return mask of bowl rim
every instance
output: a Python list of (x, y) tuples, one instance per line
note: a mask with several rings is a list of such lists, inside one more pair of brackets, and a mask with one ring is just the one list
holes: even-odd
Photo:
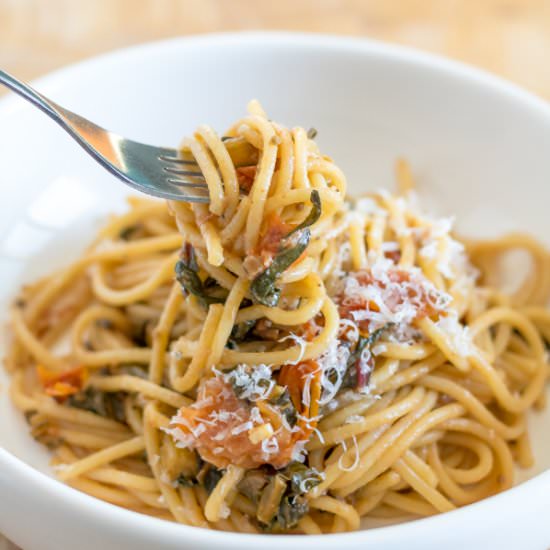
[[(48, 494), (53, 498), (62, 498), (74, 505), (81, 517), (93, 517), (95, 523), (107, 522), (133, 526), (135, 536), (140, 531), (145, 535), (156, 535), (160, 532), (167, 539), (180, 541), (184, 538), (191, 543), (223, 547), (227, 542), (238, 543), (240, 548), (255, 550), (260, 543), (268, 550), (281, 548), (281, 544), (299, 541), (302, 549), (329, 549), (338, 539), (350, 543), (379, 543), (410, 540), (432, 530), (456, 532), (480, 515), (498, 509), (512, 511), (521, 501), (526, 502), (532, 494), (550, 490), (550, 470), (540, 473), (532, 478), (499, 494), (449, 512), (400, 524), (346, 533), (315, 535), (270, 535), (224, 532), (178, 524), (131, 511), (87, 495), (34, 468), (0, 446), (0, 470), (19, 480)], [(515, 101), (519, 107), (535, 111), (538, 116), (546, 117), (550, 129), (550, 105), (532, 93), (505, 79), (464, 63), (408, 47), (365, 38), (346, 37), (330, 34), (298, 33), (282, 31), (249, 31), (212, 33), (163, 39), (119, 49), (70, 64), (32, 81), (32, 84), (45, 93), (51, 94), (82, 73), (109, 64), (117, 65), (126, 58), (157, 53), (166, 49), (202, 46), (220, 47), (250, 44), (317, 49), (321, 55), (325, 51), (378, 56), (383, 60), (397, 61), (443, 73), (448, 77), (459, 79)], [(10, 95), (0, 99), (0, 120), (30, 106)]]

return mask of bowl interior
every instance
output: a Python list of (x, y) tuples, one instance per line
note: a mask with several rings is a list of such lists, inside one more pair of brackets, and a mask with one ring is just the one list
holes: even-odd
[[(208, 123), (221, 131), (243, 114), (248, 99), (258, 98), (272, 118), (286, 124), (317, 128), (321, 150), (333, 157), (347, 175), (351, 194), (381, 187), (392, 188), (394, 160), (401, 155), (410, 161), (427, 208), (443, 215), (456, 214), (458, 229), (467, 236), (494, 236), (510, 230), (528, 231), (549, 244), (547, 206), (550, 202), (550, 114), (542, 102), (473, 70), (459, 69), (440, 61), (367, 43), (363, 46), (329, 38), (314, 40), (275, 36), (260, 39), (253, 35), (238, 38), (222, 37), (172, 42), (134, 49), (72, 67), (38, 82), (37, 88), (63, 105), (120, 134), (149, 143), (175, 145), (201, 123)], [(16, 97), (0, 101), (0, 192), (0, 313), (3, 321), (9, 302), (19, 285), (66, 263), (78, 255), (108, 213), (122, 208), (127, 189), (96, 165), (54, 124)], [(29, 438), (24, 420), (9, 402), (7, 376), (0, 370), (0, 445), (36, 468), (49, 473), (47, 452)], [(550, 445), (544, 427), (550, 420), (550, 411), (532, 415), (531, 426), (537, 462), (533, 469), (518, 473), (520, 481), (550, 467)]]

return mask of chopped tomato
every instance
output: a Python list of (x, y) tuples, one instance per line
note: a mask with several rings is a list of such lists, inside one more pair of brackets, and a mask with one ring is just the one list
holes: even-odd
[(317, 424), (317, 415), (319, 411), (319, 402), (321, 391), (321, 385), (322, 371), (317, 362), (312, 360), (309, 360), (296, 365), (288, 364), (283, 366), (279, 373), (278, 384), (287, 387), (292, 401), (296, 409), (299, 413), (298, 425), (300, 430), (293, 434), (297, 436), (296, 441), (309, 439), (310, 436)]
[[(316, 361), (309, 360), (296, 365), (286, 364), (281, 368), (278, 379), (278, 384), (287, 387), (291, 398), (295, 407), (302, 415), (311, 416), (316, 416), (317, 410), (317, 404), (316, 400), (312, 399), (313, 388), (320, 382), (322, 373)], [(309, 378), (309, 405), (303, 404), (303, 393)], [(311, 410), (314, 414), (309, 414)]]
[[(248, 469), (257, 467), (263, 464), (270, 464), (276, 468), (282, 468), (291, 461), (295, 442), (292, 433), (281, 425), (279, 415), (279, 428), (269, 416), (278, 413), (275, 408), (270, 406), (268, 411), (263, 408), (251, 406), (237, 398), (230, 385), (218, 376), (203, 381), (200, 385), (196, 402), (188, 407), (182, 407), (171, 423), (183, 432), (186, 445), (197, 450), (202, 459), (220, 468), (225, 468), (231, 463)], [(270, 423), (274, 433), (268, 438), (269, 447), (262, 441), (253, 444), (249, 436), (249, 430), (263, 424)]]
[(38, 377), (44, 388), (46, 394), (56, 398), (63, 399), (78, 392), (82, 389), (87, 376), (87, 372), (85, 368), (81, 366), (76, 367), (66, 371), (60, 372), (56, 372), (48, 370), (43, 365), (38, 365), (36, 369)]
[(307, 341), (312, 341), (320, 332), (324, 324), (324, 318), (321, 316), (309, 320), (305, 323), (296, 328), (293, 332), (298, 336), (302, 338)]
[(398, 263), (401, 257), (401, 253), (398, 249), (394, 251), (385, 251), (384, 256), (392, 261), (396, 264)]
[[(375, 278), (368, 269), (349, 274), (356, 279), (360, 286), (365, 287), (374, 286), (381, 290), (385, 290), (390, 285), (394, 286), (399, 292), (391, 292), (384, 304), (392, 313), (409, 301), (414, 303), (416, 314), (415, 319), (421, 319), (425, 317), (436, 318), (442, 311), (435, 306), (437, 299), (436, 290), (416, 281), (408, 271), (396, 268), (387, 271), (388, 283)], [(378, 304), (373, 301), (368, 301), (359, 295), (352, 297), (339, 294), (335, 299), (339, 305), (340, 317), (354, 320), (353, 312), (365, 310), (376, 312), (380, 311)], [(358, 321), (358, 325), (361, 333), (369, 333), (369, 321)]]
[[(196, 402), (188, 407), (182, 407), (173, 419), (171, 425), (180, 429), (171, 433), (187, 446), (196, 449), (202, 459), (221, 469), (233, 464), (246, 468), (255, 468), (263, 464), (269, 464), (276, 468), (282, 468), (292, 461), (296, 444), (308, 440), (317, 423), (318, 403), (321, 389), (320, 384), (321, 370), (315, 362), (309, 361), (296, 365), (286, 365), (279, 375), (279, 383), (287, 386), (297, 410), (300, 414), (296, 426), (290, 430), (288, 423), (284, 422), (280, 410), (266, 399), (251, 403), (238, 399), (229, 383), (219, 376), (204, 380), (200, 383)], [(270, 434), (261, 441), (251, 442), (250, 431), (263, 425), (269, 425)], [(304, 405), (301, 399), (309, 376), (309, 405)]]
[(281, 242), (286, 235), (290, 232), (291, 226), (283, 222), (277, 214), (271, 214), (268, 219), (266, 226), (260, 240), (258, 247), (259, 254), (263, 256), (273, 256), (278, 252), (281, 245)]
[(236, 170), (239, 187), (244, 191), (248, 193), (251, 189), (255, 179), (257, 170), (256, 164), (251, 166), (245, 166), (237, 168)]
[[(292, 229), (292, 225), (282, 221), (278, 215), (274, 213), (268, 216), (265, 226), (262, 229), (259, 240), (252, 253), (248, 254), (243, 263), (246, 271), (250, 278), (253, 278), (270, 265), (275, 257), (282, 249), (293, 245), (284, 241)], [(304, 260), (307, 256), (307, 250), (304, 250), (300, 256), (290, 265), (294, 266)]]
[(290, 231), (290, 226), (282, 221), (277, 214), (272, 214), (267, 218), (265, 226), (262, 229), (258, 243), (251, 254), (247, 255), (243, 263), (246, 271), (252, 279), (270, 265), (274, 257), (280, 249), (281, 243), (284, 238)]

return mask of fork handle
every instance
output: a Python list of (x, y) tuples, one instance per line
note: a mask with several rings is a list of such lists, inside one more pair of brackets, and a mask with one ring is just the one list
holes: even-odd
[(60, 116), (56, 104), (39, 93), (30, 86), (12, 76), (8, 73), (0, 69), (0, 83), (3, 84), (22, 97), (33, 104), (55, 120), (59, 121)]
[[(107, 140), (102, 139), (102, 134), (106, 131), (85, 118), (64, 108), (38, 92), (32, 87), (0, 69), (0, 83), (4, 85), (34, 105), (56, 122), (66, 131), (90, 154), (99, 162), (109, 170), (113, 171), (108, 162), (112, 160), (111, 152), (112, 148)], [(108, 160), (103, 157), (108, 156)]]

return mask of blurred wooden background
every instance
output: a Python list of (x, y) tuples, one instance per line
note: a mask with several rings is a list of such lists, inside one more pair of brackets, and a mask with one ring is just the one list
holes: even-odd
[[(550, 100), (550, 0), (0, 0), (0, 66), (24, 79), (31, 79), (68, 63), (106, 51), (142, 42), (181, 35), (210, 32), (265, 29), (319, 32), (371, 37), (443, 54), (484, 68), (511, 80)], [(13, 548), (0, 534), (0, 550)]]
[(546, 0), (0, 0), (0, 66), (24, 78), (32, 78), (76, 60), (113, 49), (141, 42), (179, 35), (229, 30), (280, 29), (325, 32), (372, 37), (444, 54), (485, 68), (506, 77), (543, 96), (550, 99), (550, 3)]

